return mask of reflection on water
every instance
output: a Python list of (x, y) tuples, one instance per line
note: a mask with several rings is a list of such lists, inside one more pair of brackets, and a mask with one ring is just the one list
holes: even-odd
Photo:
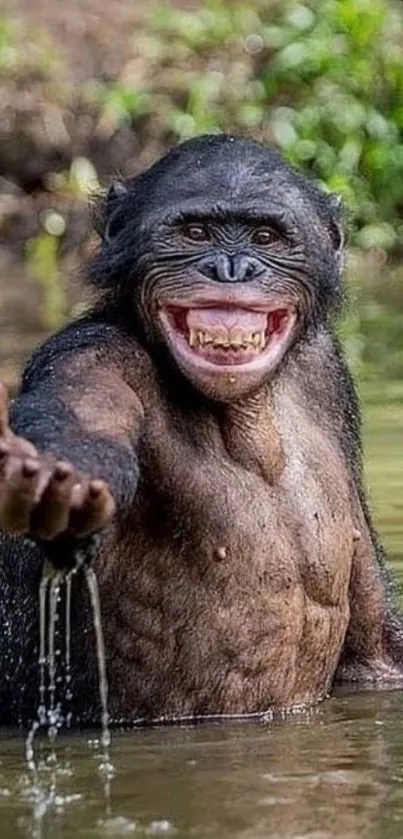
[(117, 773), (112, 784), (110, 802), (105, 798), (90, 746), (85, 738), (65, 737), (58, 741), (59, 773), (54, 780), (57, 788), (50, 812), (46, 812), (46, 799), (33, 789), (28, 778), (21, 779), (21, 742), (18, 737), (1, 741), (2, 765), (0, 779), (0, 834), (3, 839), (19, 836), (47, 837), (158, 836), (252, 839), (315, 839), (400, 838), (403, 834), (403, 693), (385, 693), (333, 698), (310, 713), (262, 726), (253, 723), (150, 730), (114, 735), (113, 755)]
[[(111, 756), (116, 772), (110, 786), (100, 770), (100, 733), (60, 736), (53, 745), (44, 735), (36, 741), (36, 770), (30, 773), (24, 761), (24, 742), (21, 734), (0, 733), (0, 839), (69, 839), (73, 837), (132, 837), (174, 836), (178, 839), (350, 839), (401, 839), (403, 835), (403, 692), (383, 692), (334, 697), (312, 711), (265, 725), (255, 723), (159, 729), (114, 734)], [(376, 518), (400, 583), (403, 579), (403, 386), (390, 386), (387, 398), (368, 399), (366, 432), (367, 472)]]

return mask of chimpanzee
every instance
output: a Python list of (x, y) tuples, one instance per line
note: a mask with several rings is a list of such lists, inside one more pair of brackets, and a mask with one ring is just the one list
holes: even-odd
[[(8, 422), (3, 389), (0, 448), (1, 594), (1, 722), (16, 722), (35, 713), (37, 691), (38, 587), (44, 560), (57, 568), (73, 568), (78, 552), (94, 564), (100, 587), (112, 720), (123, 722), (282, 711), (318, 701), (330, 692), (336, 680), (399, 686), (403, 675), (403, 623), (389, 602), (390, 583), (362, 488), (359, 413), (355, 391), (333, 328), (343, 301), (343, 240), (340, 204), (289, 167), (276, 150), (248, 139), (219, 135), (197, 137), (178, 146), (144, 173), (112, 186), (97, 215), (102, 244), (87, 273), (95, 292), (92, 309), (37, 349), (27, 366)], [(87, 592), (77, 572), (73, 592), (73, 706), (76, 721), (95, 722), (98, 712), (95, 657)]]

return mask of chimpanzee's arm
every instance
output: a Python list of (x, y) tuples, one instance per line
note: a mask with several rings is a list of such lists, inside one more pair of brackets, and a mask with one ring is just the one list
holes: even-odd
[(403, 681), (403, 621), (392, 601), (392, 582), (384, 565), (380, 564), (378, 553), (381, 549), (371, 526), (367, 509), (363, 509), (357, 496), (354, 501), (357, 528), (349, 591), (350, 620), (337, 674), (337, 681), (371, 682), (390, 684)]
[(141, 402), (125, 380), (124, 371), (126, 345), (118, 329), (110, 325), (79, 322), (54, 337), (34, 355), (23, 376), (21, 392), (10, 408), (10, 424), (14, 433), (27, 438), (42, 452), (49, 452), (60, 458), (70, 461), (78, 470), (107, 481), (118, 507), (127, 506), (133, 499), (137, 481), (137, 466), (135, 446), (142, 418)]
[(352, 506), (357, 530), (349, 591), (350, 621), (337, 675), (338, 680), (350, 680), (358, 682), (395, 683), (403, 679), (403, 618), (397, 608), (392, 575), (388, 567), (384, 550), (373, 523), (363, 479), (361, 433), (361, 411), (354, 383), (338, 342), (332, 335), (332, 346), (333, 388), (329, 388), (330, 414), (339, 412), (339, 438), (346, 457), (346, 463), (350, 473), (351, 483)]
[(393, 604), (393, 582), (380, 541), (374, 528), (363, 482), (360, 408), (356, 390), (339, 342), (332, 332), (320, 328), (313, 338), (301, 345), (295, 367), (295, 376), (305, 384), (306, 403), (313, 412), (313, 419), (336, 438), (344, 455), (351, 487), (351, 501), (357, 536), (355, 543), (349, 594), (350, 621), (336, 679), (359, 681), (393, 681), (403, 677), (403, 619)]
[[(138, 472), (135, 447), (142, 420), (142, 405), (125, 378), (125, 359), (130, 351), (127, 341), (116, 327), (82, 321), (68, 328), (53, 338), (36, 353), (25, 371), (20, 395), (11, 406), (10, 424), (2, 438), (4, 446), (0, 479), (0, 521), (5, 530), (24, 531), (18, 516), (26, 517), (29, 524), (27, 535), (49, 538), (60, 537), (65, 529), (71, 539), (74, 534), (85, 535), (111, 514), (111, 505), (122, 513), (130, 507), (136, 491)], [(67, 527), (58, 526), (55, 534), (51, 516), (61, 516)], [(64, 506), (67, 495), (70, 499), (67, 520)]]

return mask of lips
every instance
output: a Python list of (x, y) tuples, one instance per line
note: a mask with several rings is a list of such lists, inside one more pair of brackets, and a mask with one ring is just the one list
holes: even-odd
[(295, 312), (289, 307), (274, 308), (263, 311), (234, 306), (210, 306), (204, 305), (200, 307), (166, 307), (162, 314), (162, 319), (178, 349), (186, 350), (186, 355), (192, 355), (196, 361), (219, 367), (248, 365), (259, 359), (286, 338), (295, 319)]

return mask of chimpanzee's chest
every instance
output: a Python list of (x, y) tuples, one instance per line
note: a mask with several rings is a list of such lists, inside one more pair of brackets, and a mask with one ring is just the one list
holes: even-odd
[(181, 454), (167, 443), (159, 460), (141, 453), (143, 468), (130, 540), (125, 537), (119, 548), (120, 587), (118, 600), (108, 581), (102, 590), (106, 627), (106, 643), (110, 653), (111, 684), (116, 686), (110, 697), (115, 713), (121, 717), (248, 713), (287, 708), (317, 700), (325, 695), (337, 666), (349, 618), (348, 591), (352, 553), (352, 527), (347, 487), (343, 481), (321, 478), (290, 451), (280, 478), (272, 486), (260, 476), (212, 449), (199, 459)]
[(335, 605), (346, 597), (351, 564), (353, 531), (348, 484), (344, 469), (331, 447), (327, 448), (326, 441), (319, 441), (314, 457), (291, 444), (285, 452), (284, 468), (276, 481), (271, 483), (263, 476), (237, 462), (217, 447), (199, 453), (184, 445), (180, 448), (168, 442), (163, 451), (154, 451), (153, 469), (146, 472), (140, 497), (147, 498), (146, 528), (156, 550), (162, 550), (166, 561), (178, 566), (195, 581), (199, 580), (215, 594), (225, 591), (227, 585), (234, 592), (234, 583), (245, 595), (267, 591), (272, 597), (300, 586), (310, 599), (323, 605)]
[(107, 647), (110, 651), (111, 683), (117, 687), (110, 700), (119, 716), (171, 716), (214, 713), (246, 713), (316, 701), (326, 693), (336, 668), (349, 620), (348, 590), (352, 558), (353, 531), (347, 477), (336, 449), (318, 434), (314, 446), (302, 448), (297, 438), (284, 440), (284, 462), (273, 481), (255, 466), (251, 457), (251, 469), (222, 445), (218, 435), (191, 445), (183, 435), (170, 435), (170, 428), (159, 429), (144, 439), (139, 449), (140, 479), (133, 517), (119, 544), (119, 581), (101, 580)]

